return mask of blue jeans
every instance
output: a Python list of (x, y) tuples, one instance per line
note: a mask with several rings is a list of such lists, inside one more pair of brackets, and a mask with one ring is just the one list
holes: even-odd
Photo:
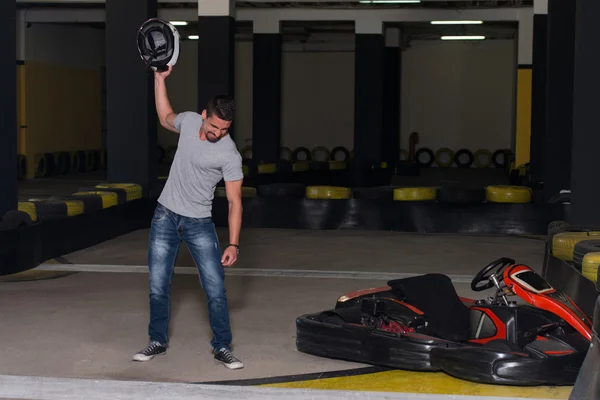
[(149, 278), (150, 292), (150, 320), (148, 330), (150, 340), (159, 342), (165, 345), (168, 343), (168, 328), (170, 317), (170, 286), (176, 260), (181, 242), (185, 243), (193, 258), (198, 269), (200, 282), (207, 296), (209, 321), (214, 336), (211, 342), (212, 347), (216, 351), (222, 348), (230, 349), (232, 337), (230, 326), (228, 306), (224, 284), (224, 268), (221, 263), (221, 252), (214, 224), (211, 218), (191, 218), (182, 216), (175, 213), (158, 203), (153, 216), (150, 233), (148, 254), (150, 274)]

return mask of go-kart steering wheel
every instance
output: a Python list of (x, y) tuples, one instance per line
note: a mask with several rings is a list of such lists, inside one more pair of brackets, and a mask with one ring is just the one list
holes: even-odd
[[(498, 274), (500, 272), (507, 266), (514, 264), (515, 260), (508, 258), (500, 258), (483, 268), (473, 279), (471, 283), (471, 289), (474, 291), (482, 291), (490, 288), (494, 286), (494, 282), (490, 279), (492, 275)], [(477, 285), (483, 281), (487, 282), (482, 286)]]

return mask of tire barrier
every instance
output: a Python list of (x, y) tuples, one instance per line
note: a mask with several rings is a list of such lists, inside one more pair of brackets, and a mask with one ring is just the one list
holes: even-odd
[[(351, 158), (350, 151), (345, 147), (341, 146), (337, 146), (332, 149), (330, 153), (330, 160), (333, 161), (340, 161), (344, 162), (349, 160)], [(340, 153), (344, 154), (342, 159), (338, 158), (338, 157), (339, 152)]]
[(111, 190), (117, 190), (121, 191), (122, 190), (125, 194), (125, 201), (131, 201), (142, 198), (143, 193), (141, 185), (135, 184), (100, 184), (95, 187), (96, 189)]
[(36, 161), (36, 165), (35, 178), (46, 178), (51, 176), (54, 174), (55, 166), (55, 161), (53, 153), (42, 153), (44, 154), (39, 154), (35, 156)]
[[(473, 154), (474, 158), (474, 163), (477, 168), (489, 168), (492, 164), (492, 154), (489, 150), (481, 149), (479, 150), (478, 150)], [(483, 160), (482, 162), (482, 158), (483, 156)]]
[(274, 163), (270, 163), (268, 164), (259, 164), (257, 167), (257, 173), (260, 174), (273, 174), (277, 172), (277, 165)]
[(343, 170), (347, 169), (347, 163), (344, 161), (329, 161), (329, 170), (336, 171)]
[(432, 201), (436, 200), (436, 195), (437, 189), (433, 187), (409, 187), (405, 188), (397, 188), (393, 190), (393, 197), (394, 201)]
[(252, 146), (250, 145), (246, 145), (248, 146), (244, 146), (240, 151), (240, 153), (243, 159), (252, 159)]
[(285, 160), (291, 161), (292, 159), (292, 150), (288, 147), (282, 146), (280, 149), (280, 159)]
[(307, 162), (301, 161), (297, 161), (299, 162), (295, 162), (292, 164), (293, 168), (293, 172), (305, 172), (310, 170), (310, 164)]
[[(308, 148), (304, 147), (298, 147), (293, 151), (292, 156), (292, 161), (312, 161), (312, 154), (310, 150)], [(301, 154), (305, 157), (302, 158), (298, 158)]]
[(18, 210), (12, 210), (7, 212), (4, 216), (0, 217), (0, 231), (10, 231), (15, 230), (19, 228), (33, 225), (33, 222), (29, 213), (24, 211)]
[[(473, 164), (475, 160), (475, 158), (472, 152), (467, 149), (459, 149), (455, 154), (454, 161), (458, 168), (470, 168)], [(466, 157), (466, 160), (463, 159)]]
[[(430, 167), (434, 164), (435, 160), (435, 155), (433, 151), (431, 149), (427, 148), (421, 148), (415, 152), (415, 160), (419, 166), (425, 168)], [(427, 158), (423, 159), (423, 157), (424, 156)]]
[(69, 173), (71, 166), (70, 154), (67, 152), (56, 152), (52, 155), (54, 155), (55, 161), (55, 167), (54, 175), (65, 175)]
[[(36, 201), (18, 202), (18, 210), (28, 213), (33, 222), (61, 219), (65, 218), (69, 216), (69, 207), (66, 202), (57, 200), (40, 200)], [(71, 204), (71, 213), (73, 208)]]
[(449, 167), (453, 164), (455, 159), (455, 155), (454, 151), (449, 148), (446, 147), (438, 149), (435, 153), (435, 164), (439, 167)]
[[(574, 267), (580, 271), (583, 271), (583, 266), (586, 255), (600, 252), (600, 240), (583, 240), (578, 242), (574, 245), (573, 252), (573, 263)], [(596, 258), (593, 255), (588, 258), (588, 265)], [(594, 281), (597, 279), (594, 277)]]
[(118, 194), (114, 192), (102, 191), (81, 191), (72, 194), (76, 197), (79, 196), (96, 196), (100, 198), (102, 203), (102, 209), (113, 207), (119, 205), (119, 198)]
[(20, 181), (24, 180), (27, 176), (27, 158), (25, 155), (19, 154), (17, 156), (17, 172), (18, 180)]
[(551, 246), (552, 255), (564, 261), (568, 261), (573, 262), (574, 252), (576, 244), (582, 241), (596, 238), (600, 239), (600, 231), (593, 231), (589, 232), (560, 232), (553, 235)]
[(345, 187), (323, 186), (308, 186), (305, 191), (305, 195), (307, 199), (330, 199), (332, 200), (347, 199), (351, 198), (351, 189)]
[[(542, 275), (548, 282), (552, 286), (562, 290), (573, 299), (586, 315), (591, 315), (594, 311), (595, 303), (600, 294), (600, 288), (597, 282), (597, 271), (595, 281), (592, 275), (597, 269), (596, 263), (600, 261), (597, 255), (600, 238), (600, 226), (588, 225), (572, 225), (561, 218), (557, 218), (549, 223), (547, 227), (546, 250), (542, 270)], [(583, 274), (584, 262), (587, 272)], [(581, 259), (581, 269), (577, 265)]]
[(305, 195), (306, 188), (304, 184), (298, 183), (275, 183), (271, 184), (262, 185), (257, 188), (257, 193), (259, 197), (266, 198), (278, 198), (283, 199), (296, 198), (303, 198)]
[(323, 146), (315, 146), (311, 152), (312, 159), (316, 161), (326, 161), (330, 160), (330, 156), (331, 156), (329, 149)]
[(529, 187), (521, 186), (514, 186), (501, 185), (497, 186), (488, 186), (486, 190), (486, 199), (488, 202), (501, 203), (530, 203), (532, 200), (532, 191)]
[(486, 191), (484, 188), (476, 187), (448, 186), (443, 186), (437, 189), (437, 195), (436, 199), (439, 203), (448, 204), (483, 204), (486, 200)]

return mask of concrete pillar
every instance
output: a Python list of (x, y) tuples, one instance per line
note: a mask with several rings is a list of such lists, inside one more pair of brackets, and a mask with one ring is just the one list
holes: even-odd
[(142, 185), (145, 196), (157, 178), (157, 119), (154, 100), (154, 77), (152, 71), (147, 70), (144, 62), (140, 59), (134, 34), (146, 20), (157, 16), (157, 0), (106, 0), (106, 85), (107, 107), (107, 173), (109, 182), (122, 183), (134, 183)]
[(254, 20), (253, 31), (253, 96), (252, 151), (253, 159), (259, 162), (275, 162), (279, 159), (281, 140), (281, 108), (282, 62), (282, 39), (281, 28), (279, 20), (267, 20)]
[(546, 122), (543, 153), (543, 168), (544, 198), (547, 200), (556, 195), (562, 190), (570, 188), (570, 170), (564, 166), (571, 165), (571, 148), (573, 125), (574, 56), (575, 32), (575, 1), (548, 0), (548, 37), (547, 60), (546, 109)]
[(384, 66), (383, 120), (382, 153), (383, 159), (391, 166), (399, 161), (400, 135), (400, 121), (401, 81), (401, 32), (399, 28), (393, 27), (388, 27), (385, 31)]
[(534, 0), (534, 7), (533, 23), (532, 80), (531, 130), (530, 151), (530, 168), (532, 181), (536, 182), (540, 182), (544, 180), (544, 140), (546, 129), (546, 90), (547, 68), (547, 43), (548, 37), (547, 33), (548, 17), (548, 0)]
[[(591, 224), (600, 225), (600, 209), (598, 205), (600, 197), (600, 186), (596, 184), (597, 180), (597, 168), (598, 150), (600, 146), (598, 96), (600, 92), (600, 53), (598, 49), (598, 42), (600, 38), (600, 26), (597, 21), (600, 14), (600, 2), (596, 0), (577, 0), (575, 18), (574, 75), (573, 118), (572, 146), (571, 151), (571, 188), (572, 192), (570, 216), (573, 224)], [(562, 168), (568, 168), (567, 164)]]
[(16, 104), (17, 95), (16, 88), (16, 76), (15, 63), (9, 54), (17, 55), (16, 36), (16, 2), (6, 1), (0, 3), (0, 33), (7, 51), (7, 56), (0, 58), (0, 80), (3, 94), (0, 98), (0, 182), (2, 188), (0, 192), (0, 218), (8, 211), (17, 209), (18, 190), (17, 167), (17, 143)]
[[(236, 29), (235, 14), (235, 0), (198, 0), (198, 113), (202, 111), (211, 98), (218, 94), (227, 94), (235, 98), (234, 84), (235, 80), (235, 33)], [(235, 120), (228, 133), (233, 137)]]
[(385, 40), (383, 32), (383, 24), (381, 20), (357, 19), (355, 23), (355, 88), (354, 93), (355, 101), (354, 116), (355, 120), (354, 127), (354, 160), (356, 185), (364, 184), (364, 170), (373, 165), (379, 166), (382, 159), (383, 111), (384, 91), (384, 50)]

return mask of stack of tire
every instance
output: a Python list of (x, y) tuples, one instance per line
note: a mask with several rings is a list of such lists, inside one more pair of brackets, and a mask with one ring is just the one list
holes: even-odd
[(585, 277), (598, 285), (598, 279), (600, 260), (600, 226), (591, 225), (587, 226), (579, 225), (572, 225), (565, 221), (553, 221), (548, 228), (548, 234), (547, 243), (552, 255), (568, 263), (578, 270)]

